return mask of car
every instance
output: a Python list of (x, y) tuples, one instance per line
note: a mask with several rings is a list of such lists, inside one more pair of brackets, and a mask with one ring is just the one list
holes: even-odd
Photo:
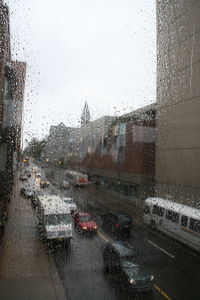
[(97, 232), (97, 228), (98, 228), (96, 223), (92, 218), (91, 214), (87, 212), (79, 212), (74, 214), (74, 223), (75, 227), (79, 229), (82, 233), (85, 232)]
[(22, 188), (21, 190), (21, 194), (26, 198), (33, 198), (35, 195), (35, 191), (28, 187), (26, 188)]
[(40, 190), (38, 191), (36, 191), (34, 197), (31, 198), (31, 200), (33, 208), (36, 208), (38, 206), (39, 202), (39, 196), (44, 196), (45, 194), (45, 192)]
[(70, 187), (70, 186), (69, 182), (64, 180), (61, 185), (60, 187), (64, 189), (69, 189)]
[(145, 261), (141, 256), (137, 254), (136, 250), (135, 250), (123, 242), (121, 241), (114, 241), (116, 242), (111, 242), (106, 245), (103, 251), (104, 270), (110, 275), (115, 274), (115, 279), (119, 279), (123, 287), (127, 288), (127, 287), (137, 292), (147, 291), (151, 291), (153, 286), (154, 281), (154, 277), (152, 273), (149, 269)]
[(36, 177), (39, 178), (41, 178), (41, 173), (37, 172), (39, 173), (36, 173)]
[(23, 174), (20, 176), (20, 180), (23, 181), (29, 180), (28, 179), (27, 175)]
[(23, 187), (21, 188), (20, 189), (20, 193), (23, 197), (26, 189)]
[(74, 198), (69, 197), (65, 197), (64, 199), (63, 197), (63, 200), (70, 209), (72, 214), (77, 210), (77, 206), (73, 199)]
[(40, 187), (43, 188), (48, 188), (49, 186), (49, 182), (47, 181), (41, 181), (40, 183)]
[(129, 215), (123, 212), (119, 211), (111, 211), (113, 212), (108, 212), (103, 214), (102, 217), (102, 225), (103, 229), (104, 229), (111, 232), (115, 234), (129, 234), (131, 230), (134, 223)]

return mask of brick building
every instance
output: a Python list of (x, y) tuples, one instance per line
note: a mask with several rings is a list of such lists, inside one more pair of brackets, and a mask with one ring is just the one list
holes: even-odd
[(140, 198), (144, 198), (154, 193), (155, 160), (155, 143), (156, 133), (155, 129), (156, 123), (156, 105), (153, 104), (119, 117), (112, 122), (107, 131), (96, 146), (96, 150), (86, 156), (83, 160), (81, 164), (83, 170), (99, 179), (99, 181), (103, 181), (106, 186), (127, 196), (136, 196)]

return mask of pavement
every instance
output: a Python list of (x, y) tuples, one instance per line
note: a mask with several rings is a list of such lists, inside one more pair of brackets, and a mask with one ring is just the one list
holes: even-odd
[(142, 205), (140, 205), (136, 206), (135, 202), (134, 202), (126, 197), (119, 197), (119, 195), (113, 195), (112, 190), (111, 192), (108, 190), (101, 187), (95, 186), (97, 187), (91, 186), (88, 189), (90, 196), (90, 198), (94, 197), (95, 201), (107, 208), (107, 210), (120, 210), (130, 215), (135, 222), (139, 224), (143, 223), (143, 220)]
[(64, 295), (62, 284), (53, 259), (48, 252), (46, 246), (39, 240), (36, 227), (35, 217), (31, 207), (30, 201), (19, 196), (19, 184), (15, 184), (12, 200), (10, 202), (8, 209), (8, 222), (6, 225), (5, 232), (0, 244), (0, 300), (7, 300), (28, 300), (42, 300), (47, 299), (49, 300), (66, 299)]

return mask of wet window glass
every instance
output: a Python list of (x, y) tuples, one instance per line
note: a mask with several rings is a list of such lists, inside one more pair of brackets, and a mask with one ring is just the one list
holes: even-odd
[(191, 218), (190, 221), (190, 223), (189, 228), (194, 231), (200, 233), (200, 221), (196, 220)]
[(181, 216), (181, 224), (183, 227), (187, 227), (188, 219), (188, 217), (186, 216)]
[(200, 0), (47, 0), (0, 0), (0, 257), (0, 299), (57, 299), (106, 300), (137, 299), (200, 300), (200, 290), (198, 286), (200, 258), (200, 68)]
[(175, 223), (178, 223), (179, 221), (179, 214), (174, 212), (170, 210), (169, 209), (166, 213), (166, 219), (171, 221)]

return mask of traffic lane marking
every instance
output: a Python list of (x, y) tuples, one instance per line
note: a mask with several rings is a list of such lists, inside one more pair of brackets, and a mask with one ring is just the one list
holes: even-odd
[(175, 257), (176, 256), (172, 254), (167, 251), (159, 246), (153, 242), (147, 239), (145, 239), (145, 240), (156, 248), (158, 249), (170, 257), (174, 259)]
[(107, 238), (102, 232), (98, 231), (97, 230), (97, 234), (101, 237), (100, 238), (107, 242), (108, 242), (111, 240)]
[[(164, 298), (168, 300), (172, 300), (173, 299), (169, 297), (158, 285), (154, 284), (153, 286), (155, 290), (157, 290)], [(102, 239), (107, 242), (111, 241), (110, 239), (105, 236), (102, 232), (98, 231), (97, 232), (97, 233), (101, 239)], [(126, 244), (129, 246), (130, 246), (127, 242)], [(165, 251), (164, 248), (163, 250)]]
[(158, 285), (154, 284), (153, 286), (155, 290), (157, 290), (164, 298), (168, 300), (172, 300), (172, 298), (167, 295)]

